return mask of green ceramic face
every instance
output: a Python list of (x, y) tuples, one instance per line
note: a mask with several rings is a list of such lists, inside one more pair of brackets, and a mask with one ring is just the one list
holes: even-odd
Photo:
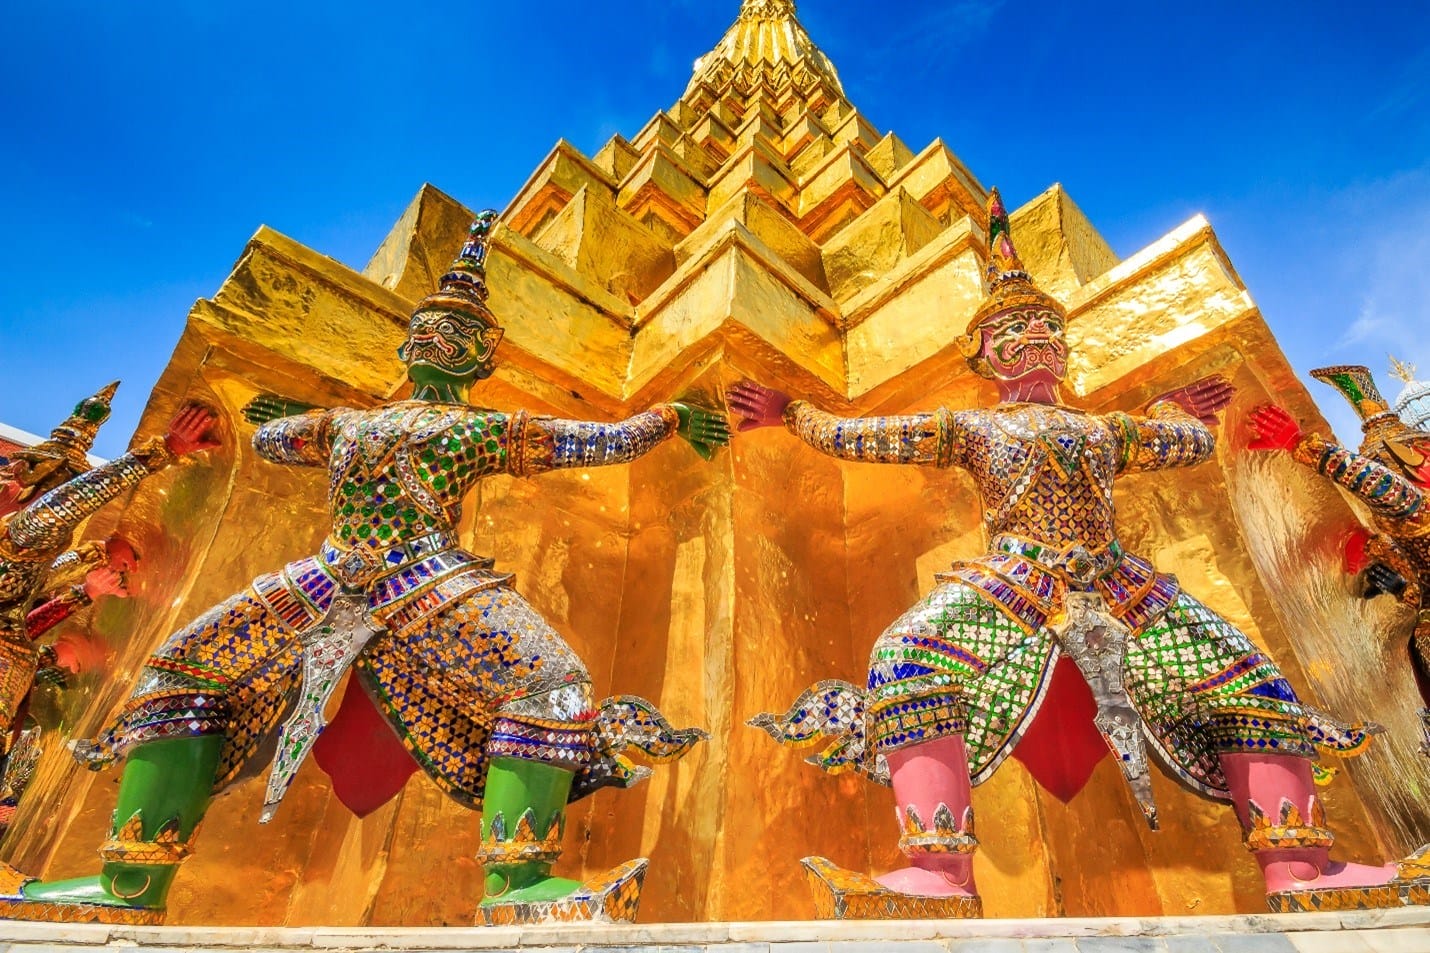
[(419, 310), (411, 319), (407, 338), (397, 353), (408, 367), (408, 376), (418, 388), (433, 388), (445, 391), (454, 388), (465, 388), (474, 381), (486, 378), (492, 373), (496, 348), (503, 333), (472, 315), (456, 309), (435, 308)]

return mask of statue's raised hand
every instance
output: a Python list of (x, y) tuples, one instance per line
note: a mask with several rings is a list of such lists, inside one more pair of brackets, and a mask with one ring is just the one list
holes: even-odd
[(309, 404), (266, 392), (258, 395), (243, 406), (241, 413), (245, 420), (257, 426), (285, 417), (298, 415), (314, 409), (316, 405)]
[(220, 441), (216, 427), (217, 419), (213, 411), (200, 404), (193, 403), (184, 405), (171, 421), (164, 438), (169, 451), (178, 457), (220, 446)]
[(1253, 439), (1248, 443), (1248, 449), (1256, 451), (1293, 450), (1302, 437), (1302, 432), (1297, 422), (1285, 409), (1273, 404), (1266, 404), (1253, 409), (1249, 419), (1249, 425), (1254, 435)]
[(765, 387), (749, 379), (743, 379), (731, 387), (727, 395), (730, 407), (743, 418), (737, 429), (741, 432), (768, 426), (782, 426), (785, 408), (793, 401), (789, 394)]
[(121, 598), (127, 598), (129, 594), (126, 586), (126, 582), (122, 574), (107, 566), (103, 566), (88, 573), (83, 584), (83, 588), (86, 594), (92, 600), (104, 595), (115, 596)]
[(1170, 402), (1178, 405), (1189, 414), (1209, 426), (1217, 423), (1219, 413), (1228, 406), (1235, 394), (1236, 388), (1222, 375), (1213, 375), (1196, 381), (1185, 387), (1165, 393), (1154, 399), (1151, 403)]
[(676, 410), (680, 422), (676, 434), (688, 442), (704, 460), (710, 460), (718, 449), (728, 443), (730, 436), (726, 417), (719, 412), (686, 403), (672, 403), (672, 407)]
[(1396, 599), (1401, 599), (1409, 584), (1405, 578), (1393, 568), (1381, 562), (1374, 562), (1365, 568), (1363, 598), (1368, 600), (1385, 593)]

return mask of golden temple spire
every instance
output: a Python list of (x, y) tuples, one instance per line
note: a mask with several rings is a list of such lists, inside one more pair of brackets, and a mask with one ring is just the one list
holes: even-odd
[(713, 86), (721, 86), (734, 74), (744, 74), (750, 77), (773, 76), (783, 69), (792, 69), (801, 65), (829, 84), (838, 95), (843, 96), (843, 90), (832, 62), (819, 50), (797, 18), (794, 0), (742, 0), (741, 10), (735, 23), (712, 51), (696, 61), (687, 94), (703, 82)]

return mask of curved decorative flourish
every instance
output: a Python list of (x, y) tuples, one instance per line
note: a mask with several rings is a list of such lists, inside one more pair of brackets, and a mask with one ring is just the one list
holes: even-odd
[(833, 738), (833, 743), (805, 760), (833, 774), (851, 770), (860, 771), (880, 783), (889, 783), (866, 757), (867, 743), (865, 718), (866, 693), (850, 683), (835, 679), (821, 680), (802, 693), (784, 714), (762, 713), (749, 720), (746, 724), (762, 729), (778, 742), (795, 747), (806, 747)]
[(633, 695), (621, 695), (605, 699), (599, 706), (595, 728), (599, 746), (609, 754), (619, 754), (633, 748), (655, 763), (663, 763), (679, 759), (695, 744), (709, 737), (708, 733), (698, 728), (675, 729), (651, 701)]

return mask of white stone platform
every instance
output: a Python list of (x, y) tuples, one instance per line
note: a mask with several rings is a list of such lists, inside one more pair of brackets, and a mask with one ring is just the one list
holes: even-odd
[(587, 925), (511, 928), (305, 928), (64, 926), (0, 921), (0, 953), (40, 953), (122, 951), (132, 953), (312, 951), (366, 953), (373, 951), (484, 951), (636, 953), (996, 953), (1430, 953), (1430, 908), (1370, 912), (1163, 918), (1114, 918), (880, 922), (872, 921), (817, 921), (684, 924)]

